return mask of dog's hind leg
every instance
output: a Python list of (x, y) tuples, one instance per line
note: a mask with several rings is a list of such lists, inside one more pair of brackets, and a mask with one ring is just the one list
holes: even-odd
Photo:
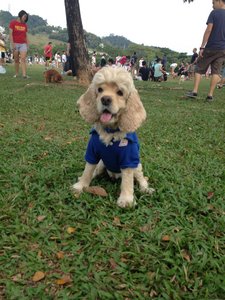
[(78, 194), (82, 192), (84, 188), (89, 186), (93, 177), (93, 174), (95, 170), (96, 166), (96, 164), (94, 164), (86, 163), (85, 168), (81, 177), (80, 176), (78, 182), (73, 185), (72, 188), (75, 193)]
[(97, 176), (101, 175), (104, 171), (105, 170), (105, 166), (102, 160), (100, 160), (95, 169), (93, 174), (92, 179), (93, 179)]
[(136, 169), (135, 169), (134, 173), (134, 177), (135, 179), (138, 183), (140, 187), (141, 192), (151, 194), (155, 191), (154, 189), (149, 187), (148, 184), (148, 182), (146, 178), (144, 177), (142, 169), (142, 165), (140, 163)]

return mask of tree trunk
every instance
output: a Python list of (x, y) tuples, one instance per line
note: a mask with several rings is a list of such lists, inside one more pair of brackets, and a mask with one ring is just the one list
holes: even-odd
[(89, 84), (91, 76), (88, 53), (84, 38), (83, 26), (80, 11), (79, 0), (65, 0), (65, 7), (68, 33), (70, 46), (71, 46), (71, 53), (73, 60), (74, 66), (76, 71), (76, 75), (80, 83), (85, 84)]

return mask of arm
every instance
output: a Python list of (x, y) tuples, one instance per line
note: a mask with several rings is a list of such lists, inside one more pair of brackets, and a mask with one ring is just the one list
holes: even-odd
[(161, 63), (160, 70), (164, 75), (165, 72)]
[(207, 26), (207, 27), (204, 33), (202, 43), (200, 48), (200, 52), (199, 54), (201, 57), (205, 46), (206, 45), (211, 33), (213, 27), (213, 23), (209, 23)]
[(9, 36), (10, 40), (11, 50), (14, 50), (15, 47), (14, 46), (13, 35), (13, 31), (10, 27), (9, 32)]
[(29, 43), (28, 36), (28, 28), (26, 24), (26, 38), (27, 50), (28, 48)]
[(50, 52), (50, 48), (49, 47), (45, 47), (44, 50), (44, 54), (49, 54)]
[(28, 34), (26, 32), (26, 37), (27, 47), (29, 44)]

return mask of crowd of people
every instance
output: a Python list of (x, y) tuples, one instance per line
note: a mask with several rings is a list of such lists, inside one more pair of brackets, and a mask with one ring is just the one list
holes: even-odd
[[(132, 56), (121, 55), (117, 55), (114, 59), (110, 57), (107, 59), (107, 54), (97, 53), (95, 50), (92, 54), (91, 59), (91, 66), (95, 73), (99, 69), (105, 66), (118, 66), (123, 67), (128, 70), (132, 74), (133, 78), (137, 80), (150, 81), (159, 81), (157, 82), (167, 81), (169, 75), (172, 79), (182, 77), (183, 81), (184, 80), (194, 79), (195, 69), (197, 64), (198, 58), (197, 48), (193, 48), (193, 54), (191, 57), (189, 62), (173, 63), (167, 66), (167, 58), (165, 54), (162, 58), (157, 56), (154, 60), (149, 62), (142, 57), (138, 58), (136, 51)], [(211, 74), (210, 65), (205, 74), (205, 78), (209, 78)], [(97, 55), (101, 57), (97, 61)]]
[(95, 72), (101, 68), (106, 66), (110, 66), (115, 67), (115, 66), (124, 68), (131, 73), (134, 79), (138, 80), (149, 81), (147, 80), (156, 81), (166, 81), (168, 73), (166, 72), (166, 68), (165, 64), (162, 64), (162, 60), (156, 56), (156, 59), (149, 63), (142, 57), (138, 58), (136, 51), (131, 56), (123, 55), (117, 55), (114, 59), (110, 57), (106, 59), (106, 53), (101, 54), (100, 52), (101, 58), (97, 63), (97, 55), (96, 51), (94, 51), (91, 58), (91, 62), (92, 70)]
[[(208, 79), (211, 75), (211, 80), (209, 92), (207, 97), (208, 101), (213, 99), (213, 93), (216, 86), (220, 88), (224, 86), (225, 76), (225, 68), (224, 64), (225, 58), (225, 0), (215, 0), (213, 3), (213, 10), (210, 14), (207, 21), (207, 27), (204, 34), (199, 54), (197, 48), (193, 48), (193, 53), (189, 62), (183, 62), (179, 64), (176, 62), (171, 63), (168, 69), (167, 64), (167, 58), (164, 54), (162, 58), (157, 56), (153, 61), (149, 62), (141, 56), (140, 59), (135, 51), (132, 55), (117, 55), (115, 58), (109, 57), (104, 53), (93, 52), (90, 58), (90, 63), (94, 74), (101, 68), (108, 66), (119, 66), (124, 68), (131, 73), (133, 78), (137, 80), (162, 82), (167, 80), (169, 75), (173, 78), (179, 77), (184, 80), (188, 80), (194, 78), (194, 90), (186, 95), (192, 98), (196, 97), (201, 78), (204, 74)], [(71, 54), (71, 46), (68, 40), (66, 49), (60, 52), (58, 49), (53, 53), (53, 46), (50, 40), (44, 47), (42, 56), (37, 54), (27, 57), (28, 47), (28, 38), (27, 34), (28, 30), (27, 23), (29, 16), (26, 11), (22, 10), (18, 13), (18, 17), (10, 22), (9, 27), (10, 52), (7, 52), (4, 37), (0, 32), (0, 74), (5, 74), (6, 72), (4, 65), (7, 58), (14, 62), (15, 73), (14, 78), (18, 77), (20, 67), (23, 78), (28, 78), (27, 73), (27, 64), (32, 65), (33, 63), (45, 65), (45, 69), (52, 68), (60, 69), (63, 74), (76, 76), (76, 71), (74, 67), (73, 58)]]
[(0, 74), (5, 74), (6, 72), (5, 66), (6, 62), (13, 62), (14, 64), (15, 73), (14, 76), (15, 78), (19, 76), (19, 69), (21, 68), (22, 77), (25, 79), (30, 77), (27, 74), (27, 65), (38, 64), (44, 64), (46, 69), (50, 68), (54, 68), (61, 69), (61, 73), (75, 76), (76, 74), (73, 62), (71, 55), (71, 49), (69, 41), (65, 50), (61, 54), (58, 50), (53, 54), (53, 46), (51, 41), (46, 45), (44, 47), (42, 55), (36, 54), (27, 56), (29, 46), (28, 43), (28, 28), (27, 23), (29, 16), (27, 12), (22, 9), (18, 14), (17, 18), (12, 20), (9, 25), (9, 31), (10, 49), (11, 50), (7, 51), (6, 46), (4, 35), (0, 32)]

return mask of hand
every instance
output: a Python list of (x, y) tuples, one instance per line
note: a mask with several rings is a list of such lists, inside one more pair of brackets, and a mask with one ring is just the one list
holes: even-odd
[(200, 49), (199, 54), (200, 57), (204, 57), (203, 56), (204, 49)]
[(15, 45), (14, 43), (11, 43), (10, 46), (11, 51), (15, 51), (16, 50)]

